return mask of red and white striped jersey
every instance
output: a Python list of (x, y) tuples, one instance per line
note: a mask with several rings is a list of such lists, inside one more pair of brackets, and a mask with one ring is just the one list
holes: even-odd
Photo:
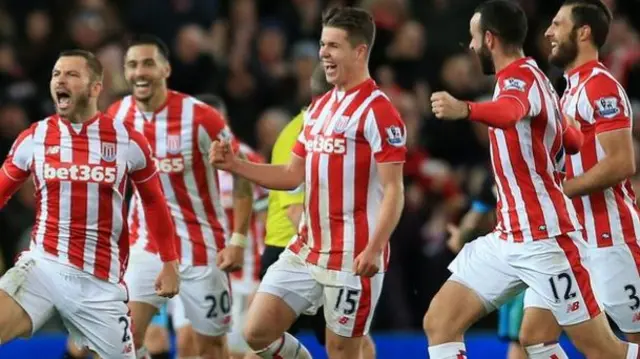
[(116, 283), (120, 281), (128, 263), (129, 249), (127, 225), (124, 219), (125, 207), (123, 203), (128, 177), (135, 183), (142, 183), (152, 178), (156, 171), (146, 139), (133, 129), (102, 114), (82, 124), (73, 124), (55, 115), (34, 124), (17, 138), (12, 149), (3, 166), (5, 174), (18, 182), (32, 174), (35, 186), (36, 208), (36, 220), (32, 232), (31, 252), (77, 268), (92, 274), (97, 278)]
[[(632, 109), (624, 89), (601, 63), (592, 60), (566, 74), (567, 87), (561, 101), (563, 113), (579, 121), (584, 138), (584, 143), (579, 153), (571, 156), (567, 162), (567, 179), (582, 175), (606, 156), (596, 136), (605, 132), (631, 127)], [(585, 228), (587, 241), (591, 244), (603, 247), (624, 243), (635, 242), (640, 238), (640, 220), (634, 191), (631, 182), (627, 179), (608, 189), (578, 198), (574, 198), (573, 202), (581, 222)]]
[[(248, 236), (248, 242), (245, 248), (244, 263), (242, 269), (231, 273), (231, 277), (233, 281), (233, 291), (239, 290), (244, 293), (252, 293), (260, 279), (260, 258), (264, 248), (265, 225), (264, 221), (264, 217), (259, 214), (267, 208), (261, 209), (255, 206), (268, 195), (267, 191), (263, 188), (254, 185), (254, 213), (251, 218)], [(220, 191), (223, 208), (225, 209), (230, 227), (233, 222), (233, 175), (225, 171), (218, 171)], [(239, 148), (240, 152), (244, 154), (248, 161), (259, 163), (266, 163), (265, 159), (246, 144), (240, 143)]]
[[(232, 136), (221, 115), (211, 107), (190, 96), (169, 90), (166, 104), (154, 113), (144, 113), (137, 107), (133, 96), (127, 96), (112, 105), (108, 111), (117, 122), (123, 122), (130, 125), (145, 136), (151, 145), (152, 153), (156, 161), (165, 197), (174, 221), (176, 233), (180, 240), (176, 249), (182, 264), (197, 266), (215, 264), (216, 252), (224, 248), (228, 235), (227, 220), (220, 200), (216, 170), (208, 163), (208, 151), (211, 143), (216, 139), (229, 140)], [(149, 240), (147, 226), (139, 195), (136, 192), (132, 198), (129, 222), (131, 236), (132, 250), (144, 250), (157, 254), (154, 242)]]
[[(406, 151), (406, 129), (397, 111), (373, 80), (369, 79), (346, 93), (334, 89), (313, 102), (305, 114), (304, 126), (293, 150), (294, 154), (305, 159), (305, 211), (297, 239), (289, 243), (289, 248), (310, 263), (326, 269), (351, 272), (355, 257), (364, 250), (375, 230), (383, 194), (377, 164), (382, 163), (404, 162)], [(378, 264), (381, 272), (385, 271), (388, 265), (389, 249), (388, 245), (380, 256)]]
[(489, 127), (489, 133), (491, 160), (498, 192), (497, 213), (497, 228), (501, 239), (516, 242), (523, 242), (549, 238), (581, 229), (575, 210), (569, 198), (564, 195), (561, 185), (561, 175), (558, 166), (563, 163), (564, 151), (562, 140), (563, 128), (563, 119), (560, 112), (557, 94), (548, 79), (531, 58), (523, 58), (512, 63), (496, 74), (497, 81), (494, 93), (494, 99), (506, 96), (518, 99), (528, 115), (514, 126), (506, 129)]

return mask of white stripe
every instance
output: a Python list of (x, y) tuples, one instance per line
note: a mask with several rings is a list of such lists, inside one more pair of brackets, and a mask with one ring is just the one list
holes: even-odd
[(52, 121), (50, 118), (38, 123), (34, 131), (33, 139), (34, 157), (35, 168), (34, 173), (38, 180), (40, 193), (40, 214), (36, 224), (35, 239), (36, 245), (44, 254), (44, 238), (46, 227), (46, 223), (49, 217), (48, 210), (48, 192), (43, 170), (44, 166), (46, 148), (45, 143), (47, 129)]
[[(72, 183), (69, 181), (60, 181), (59, 204), (59, 230), (58, 243), (59, 259), (60, 263), (69, 263), (68, 257), (70, 246), (69, 240), (70, 236), (71, 220), (71, 204), (73, 200), (72, 193)], [(72, 139), (67, 126), (59, 119), (60, 141), (60, 163), (71, 163), (74, 161), (73, 156), (73, 150)]]
[[(94, 273), (96, 258), (96, 251), (98, 239), (99, 207), (100, 199), (99, 197), (100, 187), (99, 183), (87, 182), (87, 189), (86, 228), (86, 233), (84, 253), (84, 271), (90, 273)], [(87, 126), (88, 152), (88, 163), (93, 165), (100, 164), (101, 160), (101, 144), (99, 120)]]
[(114, 185), (112, 193), (112, 230), (111, 251), (112, 257), (110, 271), (110, 280), (119, 282), (121, 273), (120, 272), (122, 263), (120, 261), (120, 249), (118, 245), (124, 226), (123, 210), (124, 194), (119, 192), (120, 184), (122, 179), (125, 175), (127, 168), (127, 159), (130, 142), (129, 133), (122, 123), (116, 123), (114, 127), (116, 134), (116, 161), (118, 177), (118, 181)]

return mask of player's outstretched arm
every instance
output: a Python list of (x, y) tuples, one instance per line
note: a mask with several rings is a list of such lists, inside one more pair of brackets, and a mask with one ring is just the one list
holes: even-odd
[(0, 172), (0, 208), (4, 207), (4, 206), (13, 195), (17, 191), (19, 190), (28, 177), (28, 176), (23, 179), (16, 179), (9, 177), (4, 168)]
[(30, 170), (33, 157), (33, 143), (32, 138), (33, 126), (22, 132), (15, 141), (0, 171), (0, 208), (2, 208), (15, 192), (20, 189), (22, 185), (29, 177), (31, 172)]
[(209, 153), (209, 159), (211, 164), (218, 169), (224, 170), (245, 178), (254, 183), (265, 188), (275, 190), (292, 190), (296, 188), (303, 182), (305, 168), (304, 159), (294, 154), (287, 165), (281, 165), (259, 164), (243, 160), (237, 157), (228, 141), (214, 141), (211, 145)]

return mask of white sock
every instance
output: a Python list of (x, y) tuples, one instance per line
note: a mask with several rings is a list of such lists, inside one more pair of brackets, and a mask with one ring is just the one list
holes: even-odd
[(525, 347), (527, 354), (530, 359), (568, 359), (567, 355), (558, 343), (553, 343), (551, 344), (541, 344), (533, 345)]
[(312, 357), (308, 350), (293, 336), (290, 334), (285, 332), (281, 338), (273, 342), (266, 348), (254, 353), (261, 358), (266, 359), (312, 359)]
[(446, 343), (428, 347), (429, 358), (434, 359), (466, 359), (467, 357), (465, 345), (463, 342), (453, 342), (449, 343)]
[(638, 345), (639, 344), (632, 343), (630, 342), (626, 344), (628, 344), (628, 348), (627, 352), (626, 359), (637, 359), (640, 355), (640, 349)]

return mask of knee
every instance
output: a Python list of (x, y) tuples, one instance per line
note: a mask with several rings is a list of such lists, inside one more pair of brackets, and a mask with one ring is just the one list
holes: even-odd
[(533, 311), (527, 308), (519, 333), (519, 341), (523, 347), (545, 343), (558, 342), (562, 329), (557, 323), (554, 316), (549, 312)]
[(326, 349), (328, 353), (330, 358), (343, 358), (348, 359), (355, 358), (359, 357), (361, 352), (362, 346), (361, 338), (347, 338), (341, 337), (331, 336), (327, 338)]
[(268, 331), (261, 329), (259, 326), (251, 325), (251, 323), (247, 323), (247, 324), (243, 330), (243, 337), (245, 341), (250, 348), (254, 350), (260, 350), (265, 348), (271, 344), (277, 338), (273, 338), (269, 335)]
[(190, 357), (196, 355), (195, 350), (196, 344), (191, 330), (187, 328), (181, 328), (177, 330), (176, 341), (176, 346), (177, 352), (180, 357)]
[(452, 326), (453, 322), (451, 317), (446, 309), (438, 309), (437, 303), (433, 303), (429, 308), (423, 318), (423, 330), (431, 342), (449, 341), (449, 339), (438, 339), (440, 338), (452, 336), (458, 334), (454, 326)]

